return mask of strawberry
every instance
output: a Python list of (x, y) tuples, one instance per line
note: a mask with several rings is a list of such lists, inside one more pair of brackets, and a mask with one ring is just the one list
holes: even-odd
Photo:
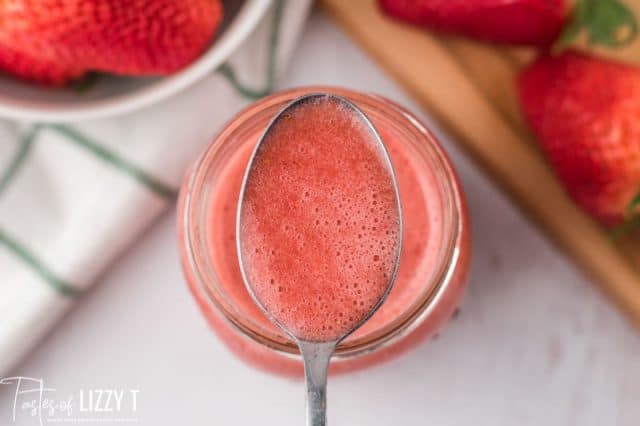
[(524, 113), (543, 150), (572, 198), (596, 219), (608, 226), (639, 221), (640, 211), (640, 68), (593, 57), (579, 53), (568, 51), (556, 56), (544, 55), (520, 74), (517, 81), (520, 100)]
[(71, 80), (79, 79), (85, 74), (83, 69), (66, 64), (51, 61), (45, 58), (32, 56), (23, 52), (14, 50), (11, 47), (0, 44), (0, 70), (7, 70), (13, 75), (22, 79), (52, 86), (60, 86), (65, 84)]
[(402, 0), (378, 0), (382, 10), (389, 15), (410, 23), (436, 30), (459, 34), (491, 42), (522, 45), (549, 46), (561, 32), (570, 11), (569, 0)]
[(0, 68), (8, 73), (37, 82), (56, 85), (65, 83), (89, 71), (96, 71), (135, 76), (168, 74), (183, 68), (199, 56), (209, 44), (222, 17), (222, 7), (219, 0), (6, 0), (0, 2)]

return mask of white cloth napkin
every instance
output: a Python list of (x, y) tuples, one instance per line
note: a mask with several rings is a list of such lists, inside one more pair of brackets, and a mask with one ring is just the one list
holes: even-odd
[(7, 372), (53, 325), (74, 301), (74, 297), (92, 284), (112, 261), (163, 211), (173, 203), (185, 170), (225, 121), (247, 103), (269, 92), (274, 78), (287, 62), (307, 16), (311, 0), (276, 0), (260, 25), (227, 63), (200, 82), (168, 100), (132, 114), (115, 118), (57, 125), (0, 121), (0, 377)]

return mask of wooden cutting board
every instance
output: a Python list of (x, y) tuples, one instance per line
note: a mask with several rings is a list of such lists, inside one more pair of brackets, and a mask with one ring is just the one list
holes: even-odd
[[(422, 30), (396, 22), (382, 15), (374, 0), (321, 0), (322, 5), (427, 111), (436, 116), (511, 197), (569, 256), (591, 276), (633, 322), (640, 326), (640, 233), (614, 243), (605, 230), (580, 211), (567, 196), (533, 142), (520, 115), (513, 82), (515, 74), (534, 57), (534, 52), (524, 49), (500, 48), (461, 39), (434, 35)], [(638, 43), (619, 54), (632, 61), (640, 62)]]

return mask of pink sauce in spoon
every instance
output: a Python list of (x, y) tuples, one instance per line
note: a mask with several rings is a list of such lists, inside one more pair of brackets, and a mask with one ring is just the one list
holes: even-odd
[(393, 173), (386, 153), (367, 123), (330, 97), (319, 97), (289, 110), (275, 122), (259, 146), (249, 168), (239, 215), (239, 249), (248, 286), (264, 309), (281, 327), (300, 340), (320, 342), (338, 341), (355, 329), (373, 313), (390, 289), (400, 249), (400, 211)]

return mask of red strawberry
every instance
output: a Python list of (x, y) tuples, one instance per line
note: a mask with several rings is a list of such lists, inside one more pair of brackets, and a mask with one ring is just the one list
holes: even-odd
[(187, 65), (199, 56), (209, 43), (221, 19), (222, 7), (218, 0), (14, 0), (0, 2), (0, 68), (9, 73), (43, 83), (56, 84), (64, 83), (87, 71), (101, 71), (129, 75), (157, 75), (171, 73)]
[(31, 81), (47, 85), (56, 86), (64, 85), (71, 80), (77, 79), (83, 76), (84, 72), (82, 68), (75, 67), (57, 62), (53, 62), (45, 58), (33, 57), (28, 54), (14, 50), (7, 46), (0, 44), (0, 70), (8, 70), (11, 74), (24, 80)]
[(550, 45), (561, 32), (570, 8), (568, 0), (403, 0), (379, 0), (381, 8), (388, 14), (405, 21), (432, 29), (459, 34), (497, 43), (545, 46)]
[(640, 68), (596, 58), (573, 52), (566, 52), (558, 56), (544, 56), (519, 75), (518, 84), (520, 99), (525, 115), (541, 146), (570, 194), (578, 204), (604, 224), (610, 226), (639, 216), (640, 198)]

